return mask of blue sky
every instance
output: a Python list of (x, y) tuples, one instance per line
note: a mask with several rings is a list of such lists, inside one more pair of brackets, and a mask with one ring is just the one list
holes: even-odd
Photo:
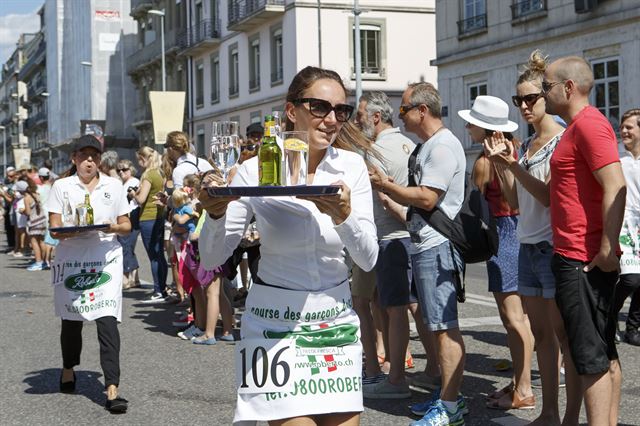
[(15, 48), (15, 45), (21, 33), (26, 33), (37, 32), (39, 29), (39, 21), (36, 11), (44, 4), (45, 0), (0, 0), (0, 64), (4, 64)]

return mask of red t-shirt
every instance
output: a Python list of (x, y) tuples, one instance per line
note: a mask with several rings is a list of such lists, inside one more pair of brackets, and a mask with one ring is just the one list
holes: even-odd
[(601, 186), (594, 177), (593, 172), (609, 164), (620, 161), (615, 133), (608, 120), (594, 106), (587, 106), (576, 115), (567, 128), (557, 146), (550, 160), (551, 175), (550, 184), (550, 209), (554, 248), (555, 252), (566, 257), (585, 262), (591, 261), (599, 251), (603, 229), (602, 218), (602, 204), (603, 192)]

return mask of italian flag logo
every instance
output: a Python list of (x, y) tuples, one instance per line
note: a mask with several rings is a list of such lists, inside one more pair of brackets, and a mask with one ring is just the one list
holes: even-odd
[(80, 298), (81, 304), (84, 304), (88, 302), (92, 302), (95, 301), (95, 294), (94, 292), (91, 292), (87, 293), (83, 293)]

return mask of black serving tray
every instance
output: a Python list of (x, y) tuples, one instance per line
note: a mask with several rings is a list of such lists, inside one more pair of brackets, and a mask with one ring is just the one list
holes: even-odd
[(109, 228), (109, 224), (100, 224), (96, 225), (79, 226), (63, 227), (49, 228), (50, 232), (63, 233), (73, 233), (105, 229)]
[(337, 194), (341, 187), (334, 185), (327, 185), (323, 186), (317, 185), (304, 186), (265, 186), (223, 187), (211, 187), (207, 188), (208, 194), (213, 197), (220, 196), (262, 197), (293, 196), (324, 196)]

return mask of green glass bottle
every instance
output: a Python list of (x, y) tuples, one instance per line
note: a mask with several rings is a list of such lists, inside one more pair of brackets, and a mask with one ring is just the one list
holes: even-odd
[(84, 207), (85, 205), (86, 211), (86, 225), (94, 225), (94, 214), (93, 209), (90, 203), (90, 198), (89, 194), (85, 194)]
[(281, 171), (282, 151), (277, 143), (275, 135), (275, 122), (272, 115), (266, 115), (265, 119), (264, 134), (261, 145), (258, 152), (259, 172), (259, 186), (281, 186)]

